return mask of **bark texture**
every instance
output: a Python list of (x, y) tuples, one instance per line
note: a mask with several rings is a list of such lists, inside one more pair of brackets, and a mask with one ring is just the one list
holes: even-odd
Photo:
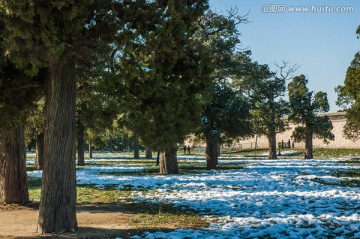
[(268, 158), (271, 159), (277, 159), (277, 151), (276, 138), (276, 134), (270, 134), (272, 135), (268, 136), (269, 148), (269, 154)]
[(41, 170), (43, 169), (44, 159), (44, 135), (45, 134), (41, 133), (37, 135), (36, 142), (36, 152), (35, 163), (35, 167), (37, 170)]
[(85, 166), (85, 154), (84, 143), (85, 145), (84, 136), (84, 126), (80, 123), (82, 122), (78, 121), (77, 128), (77, 143), (78, 161), (78, 165), (81, 166)]
[(16, 128), (4, 129), (0, 130), (0, 204), (23, 203), (29, 201), (28, 188), (27, 184), (26, 161), (26, 149), (24, 135), (24, 131), (23, 127), (18, 127)]
[(160, 155), (160, 174), (177, 174), (179, 173), (177, 159), (177, 146), (176, 144), (171, 147), (161, 150)]
[(313, 159), (313, 135), (312, 133), (308, 133), (306, 136), (305, 145), (305, 159)]
[(45, 157), (42, 181), (42, 192), (39, 210), (38, 229), (39, 233), (64, 232), (77, 230), (76, 205), (75, 148), (76, 139), (75, 116), (76, 91), (74, 70), (75, 66), (74, 59), (70, 57), (50, 66), (47, 73), (45, 91), (46, 96), (45, 113)]
[(214, 140), (208, 139), (207, 137), (206, 142), (206, 159), (207, 169), (216, 169), (216, 168), (218, 161), (218, 154), (219, 156), (218, 150), (218, 146), (219, 144)]

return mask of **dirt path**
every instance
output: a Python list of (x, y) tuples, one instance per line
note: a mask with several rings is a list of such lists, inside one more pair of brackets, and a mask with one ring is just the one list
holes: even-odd
[[(0, 238), (53, 238), (114, 238), (117, 236), (123, 238), (128, 238), (132, 234), (137, 234), (142, 232), (138, 230), (131, 223), (131, 218), (135, 215), (123, 211), (122, 207), (115, 205), (91, 205), (79, 206), (77, 210), (77, 217), (79, 229), (76, 233), (68, 233), (53, 235), (40, 235), (36, 233), (38, 213), (38, 208), (34, 207), (26, 207), (14, 205), (10, 205), (5, 207), (0, 207)], [(175, 229), (178, 225), (165, 224), (167, 225), (158, 225), (158, 228), (151, 228), (148, 230), (161, 228), (167, 230)]]

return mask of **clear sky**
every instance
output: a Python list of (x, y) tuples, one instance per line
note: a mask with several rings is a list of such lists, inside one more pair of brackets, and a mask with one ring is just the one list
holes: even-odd
[[(236, 6), (241, 16), (249, 12), (248, 19), (250, 23), (240, 25), (242, 47), (252, 50), (253, 60), (263, 64), (267, 64), (275, 71), (274, 62), (289, 61), (293, 64), (297, 63), (300, 67), (295, 74), (304, 74), (309, 81), (308, 87), (314, 91), (327, 91), (331, 112), (336, 112), (338, 108), (335, 103), (337, 95), (334, 90), (336, 86), (343, 83), (346, 71), (355, 53), (360, 50), (360, 39), (357, 39), (355, 32), (360, 23), (360, 0), (354, 0), (233, 0), (209, 0), (211, 8), (216, 11), (226, 13), (226, 9)], [(294, 12), (294, 6), (303, 8), (298, 8), (299, 12)], [(350, 10), (337, 7), (353, 7)]]

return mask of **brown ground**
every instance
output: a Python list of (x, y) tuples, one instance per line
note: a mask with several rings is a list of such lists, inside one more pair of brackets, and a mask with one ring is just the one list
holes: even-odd
[[(0, 206), (0, 238), (17, 238), (21, 239), (30, 238), (92, 238), (117, 238), (115, 237), (128, 238), (132, 235), (137, 234), (141, 234), (141, 230), (136, 229), (136, 225), (131, 224), (131, 220), (134, 215), (128, 212), (126, 212), (119, 206), (111, 204), (104, 205), (86, 205), (78, 206), (77, 211), (77, 217), (79, 229), (76, 233), (67, 233), (51, 235), (40, 235), (36, 232), (38, 213), (38, 205), (32, 205), (27, 207), (15, 205)], [(160, 229), (165, 230), (170, 230), (182, 227), (188, 227), (185, 225), (181, 225), (173, 223), (169, 224), (158, 225), (156, 228), (150, 228), (146, 230), (156, 230)]]

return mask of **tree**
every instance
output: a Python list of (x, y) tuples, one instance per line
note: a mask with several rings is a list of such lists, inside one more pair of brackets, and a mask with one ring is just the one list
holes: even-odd
[(221, 15), (208, 10), (199, 23), (200, 28), (197, 33), (198, 40), (207, 48), (210, 58), (207, 62), (208, 66), (212, 69), (208, 76), (212, 82), (211, 86), (202, 94), (202, 99), (203, 103), (201, 116), (202, 124), (198, 133), (206, 139), (206, 160), (208, 169), (215, 169), (217, 164), (220, 144), (229, 141), (234, 138), (243, 136), (250, 133), (249, 115), (249, 105), (247, 100), (242, 94), (242, 92), (236, 92), (229, 86), (228, 79), (232, 77), (237, 69), (237, 62), (238, 58), (234, 57), (237, 44), (240, 43), (239, 36), (240, 34), (237, 27), (240, 23), (246, 22), (246, 18), (241, 16), (237, 16), (236, 11), (232, 9), (228, 11), (228, 16)]
[[(345, 110), (346, 114), (346, 124), (344, 128), (344, 134), (348, 139), (356, 140), (360, 138), (360, 122), (359, 118), (360, 108), (360, 97), (359, 93), (360, 89), (360, 52), (357, 52), (354, 57), (349, 66), (346, 73), (345, 81), (343, 86), (338, 86), (336, 90), (338, 92), (338, 96), (337, 105), (341, 107)], [(357, 30), (358, 38), (360, 37), (360, 25)]]
[(148, 159), (152, 159), (153, 158), (152, 153), (152, 149), (150, 148), (146, 148), (146, 153), (145, 158)]
[(43, 92), (39, 90), (39, 97), (42, 97), (38, 101), (34, 103), (34, 105), (28, 112), (26, 119), (25, 127), (27, 130), (25, 131), (27, 140), (35, 140), (36, 153), (34, 165), (35, 169), (39, 170), (43, 170), (44, 156), (44, 101)]
[(106, 35), (115, 33), (106, 24), (114, 11), (110, 11), (108, 1), (99, 2), (95, 1), (47, 1), (34, 2), (22, 1), (3, 1), (0, 6), (1, 16), (5, 22), (4, 26), (6, 49), (15, 65), (25, 71), (28, 75), (34, 76), (44, 69), (45, 93), (45, 146), (44, 150), (45, 160), (43, 172), (42, 191), (39, 212), (38, 231), (42, 233), (50, 232), (71, 231), (77, 229), (77, 224), (75, 208), (76, 199), (75, 160), (75, 106), (76, 100), (75, 59), (79, 51), (79, 46), (84, 45), (89, 38), (99, 37), (99, 33)]
[(228, 142), (237, 137), (243, 137), (251, 134), (250, 115), (250, 105), (247, 99), (242, 95), (238, 93), (226, 84), (218, 84), (220, 83), (214, 85), (211, 92), (209, 89), (204, 97), (206, 102), (203, 107), (202, 116), (202, 123), (201, 132), (204, 136), (206, 140), (206, 155), (207, 169), (215, 169), (217, 164), (218, 154), (218, 148), (221, 143)]
[(19, 69), (14, 65), (9, 56), (5, 54), (4, 44), (4, 22), (0, 19), (0, 107), (0, 204), (23, 203), (29, 201), (28, 189), (27, 182), (25, 150), (24, 125), (26, 120), (26, 116), (33, 106), (33, 102), (38, 98), (38, 79), (26, 76), (23, 71)]
[(293, 132), (292, 137), (295, 142), (305, 141), (305, 159), (313, 159), (313, 142), (312, 144), (313, 137), (320, 138), (327, 142), (327, 140), (334, 140), (334, 136), (331, 132), (333, 126), (328, 116), (319, 116), (318, 113), (324, 113), (329, 111), (329, 106), (326, 93), (320, 91), (315, 94), (306, 87), (308, 81), (303, 74), (293, 78), (292, 82), (288, 84), (289, 93), (289, 97), (291, 112), (288, 119), (298, 125)]
[[(152, 148), (159, 148), (161, 152), (160, 159), (160, 174), (178, 174), (178, 168), (176, 156), (177, 152), (177, 143), (183, 141), (184, 136), (186, 135), (199, 124), (199, 115), (200, 109), (198, 101), (198, 94), (205, 89), (208, 84), (206, 60), (207, 55), (203, 46), (193, 38), (197, 29), (196, 22), (208, 7), (207, 1), (191, 0), (184, 1), (170, 0), (168, 1), (157, 1), (150, 3), (150, 8), (137, 12), (147, 16), (130, 19), (128, 28), (122, 33), (133, 39), (120, 53), (121, 72), (123, 80), (128, 89), (128, 95), (127, 102), (131, 104), (124, 113), (122, 119), (126, 123), (126, 127), (139, 137), (144, 144)], [(136, 19), (148, 19), (140, 22)]]
[(238, 75), (235, 81), (240, 90), (244, 91), (246, 95), (250, 97), (253, 129), (255, 134), (260, 135), (264, 135), (267, 137), (269, 144), (269, 159), (277, 159), (276, 148), (277, 148), (276, 141), (276, 134), (285, 131), (287, 125), (282, 118), (289, 113), (288, 104), (283, 98), (286, 89), (285, 82), (288, 74), (282, 74), (283, 67), (279, 75), (271, 71), (267, 65), (260, 65), (256, 62), (251, 62), (249, 56), (250, 52), (245, 55), (249, 60), (243, 60), (239, 62), (240, 66)]

